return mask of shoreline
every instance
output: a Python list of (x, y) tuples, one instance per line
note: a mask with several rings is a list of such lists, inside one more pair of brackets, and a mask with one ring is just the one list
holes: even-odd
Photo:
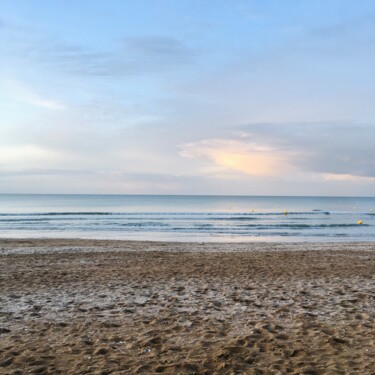
[(309, 237), (287, 236), (243, 236), (239, 235), (222, 237), (216, 236), (203, 236), (199, 237), (179, 236), (167, 236), (163, 235), (159, 236), (157, 233), (151, 232), (146, 235), (132, 236), (131, 237), (99, 235), (87, 236), (73, 235), (61, 236), (57, 234), (53, 234), (46, 236), (36, 236), (28, 235), (22, 236), (12, 235), (0, 236), (0, 241), (19, 240), (60, 240), (89, 241), (112, 241), (135, 242), (175, 243), (188, 243), (197, 244), (201, 243), (224, 244), (250, 244), (254, 243), (269, 244), (286, 244), (295, 243), (301, 244), (328, 243), (333, 244), (338, 243), (342, 244), (349, 243), (375, 243), (375, 238), (369, 238), (333, 237)]
[(375, 241), (322, 242), (318, 241), (312, 242), (308, 241), (304, 242), (297, 241), (285, 242), (264, 242), (258, 241), (250, 242), (195, 242), (136, 240), (106, 239), (59, 238), (0, 238), (0, 256), (10, 254), (29, 254), (63, 252), (97, 252), (130, 251), (155, 252), (155, 251), (168, 252), (199, 252), (216, 252), (223, 253), (228, 252), (277, 251), (325, 251), (348, 250), (357, 250), (370, 251), (375, 250)]
[(102, 240), (31, 239), (0, 240), (0, 372), (7, 374), (128, 374), (141, 373), (188, 374), (235, 373), (258, 374), (338, 374), (342, 373), (371, 374), (375, 368), (375, 278), (375, 243), (235, 243), (187, 243)]

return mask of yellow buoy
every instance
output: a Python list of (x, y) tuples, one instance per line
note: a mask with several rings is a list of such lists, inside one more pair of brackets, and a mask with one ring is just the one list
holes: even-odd
[(284, 213), (284, 215), (287, 215), (288, 213), (289, 212), (285, 210)]
[(362, 220), (358, 220), (357, 224), (360, 225), (364, 224), (363, 223), (363, 221)]

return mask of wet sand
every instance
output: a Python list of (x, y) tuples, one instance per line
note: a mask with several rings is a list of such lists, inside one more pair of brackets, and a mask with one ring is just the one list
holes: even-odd
[(289, 374), (375, 374), (375, 243), (341, 244), (203, 244), (76, 240), (0, 240), (0, 374), (9, 374)]

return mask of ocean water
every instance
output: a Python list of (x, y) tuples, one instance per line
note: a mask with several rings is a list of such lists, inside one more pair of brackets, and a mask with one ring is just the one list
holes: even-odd
[[(100, 195), (6, 195), (0, 195), (0, 238), (82, 238), (183, 241), (291, 241), (375, 241), (375, 198), (341, 197), (212, 196), (172, 196)], [(356, 224), (362, 219), (363, 225)]]

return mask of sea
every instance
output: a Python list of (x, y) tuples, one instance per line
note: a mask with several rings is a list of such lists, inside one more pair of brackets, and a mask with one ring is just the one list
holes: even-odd
[(339, 241), (375, 241), (375, 197), (331, 197), (235, 196), (125, 195), (25, 195), (1, 194), (0, 199), (0, 238), (73, 238), (139, 240), (160, 241), (239, 242), (266, 241), (270, 242)]

